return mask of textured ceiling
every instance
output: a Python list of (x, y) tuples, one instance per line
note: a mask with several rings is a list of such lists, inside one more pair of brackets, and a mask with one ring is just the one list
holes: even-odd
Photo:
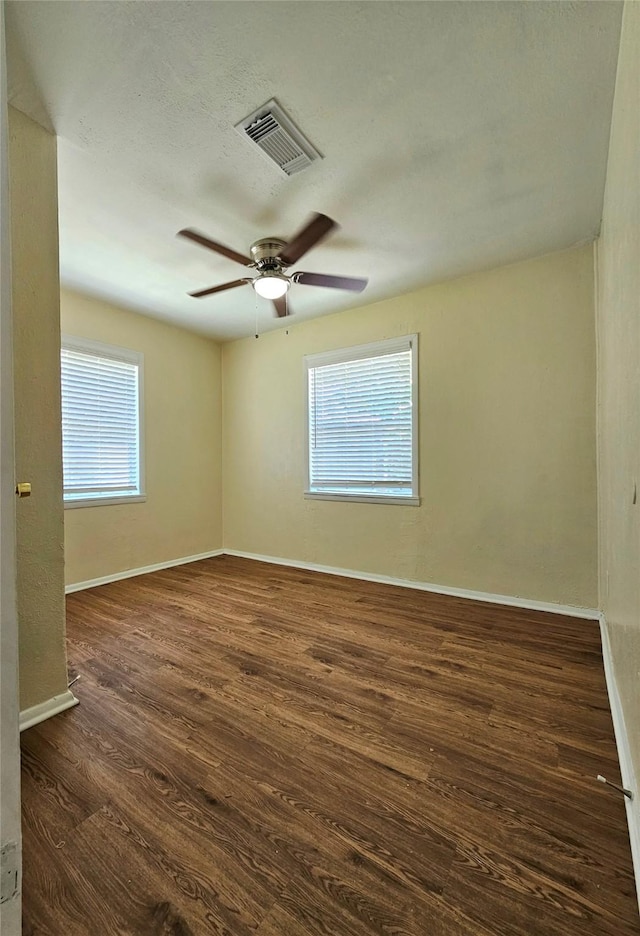
[[(189, 2), (18, 2), (7, 3), (10, 102), (59, 134), (61, 276), (65, 284), (225, 340), (282, 325), (248, 286), (196, 301), (186, 292), (244, 276), (241, 266), (174, 236), (183, 226), (192, 226), (245, 254), (257, 237), (292, 235), (313, 210), (327, 213), (341, 224), (340, 232), (308, 254), (295, 268), (370, 278), (369, 288), (361, 295), (294, 285), (289, 295), (296, 320), (365, 304), (442, 279), (563, 248), (597, 235), (600, 219), (622, 5), (609, 2)], [(235, 123), (273, 96), (278, 99), (325, 158), (289, 180), (234, 130)]]

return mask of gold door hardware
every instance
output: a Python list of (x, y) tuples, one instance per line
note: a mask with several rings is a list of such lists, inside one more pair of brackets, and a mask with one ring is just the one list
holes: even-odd
[(19, 498), (28, 497), (31, 495), (31, 484), (28, 482), (19, 482), (16, 487), (16, 493)]

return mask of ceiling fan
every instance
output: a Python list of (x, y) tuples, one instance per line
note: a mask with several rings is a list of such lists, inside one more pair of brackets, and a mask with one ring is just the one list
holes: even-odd
[(273, 301), (276, 314), (281, 317), (291, 314), (287, 299), (287, 293), (292, 283), (341, 289), (360, 292), (367, 286), (367, 279), (346, 277), (307, 272), (298, 272), (288, 275), (286, 271), (333, 230), (338, 227), (335, 221), (320, 213), (315, 213), (307, 223), (289, 242), (273, 237), (263, 238), (252, 244), (250, 250), (251, 258), (239, 253), (189, 228), (181, 230), (178, 234), (191, 240), (245, 266), (257, 270), (257, 276), (243, 278), (190, 293), (192, 297), (199, 298), (250, 283), (258, 295)]

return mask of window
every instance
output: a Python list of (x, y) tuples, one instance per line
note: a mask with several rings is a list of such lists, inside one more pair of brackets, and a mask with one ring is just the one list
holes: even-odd
[(418, 504), (417, 411), (417, 335), (305, 357), (308, 391), (308, 471), (306, 496), (329, 499)]
[(141, 432), (143, 354), (93, 341), (64, 336), (62, 341), (61, 362), (64, 496), (65, 507), (86, 506), (144, 500)]

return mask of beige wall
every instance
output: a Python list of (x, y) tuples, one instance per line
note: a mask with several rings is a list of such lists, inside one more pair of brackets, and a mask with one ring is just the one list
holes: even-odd
[(219, 346), (206, 338), (65, 289), (61, 295), (62, 332), (144, 352), (146, 502), (70, 509), (65, 510), (66, 583), (72, 584), (219, 549), (222, 545), (221, 465), (221, 370)]
[(60, 330), (58, 260), (56, 138), (14, 108), (9, 108), (12, 283), (14, 342), (15, 441), (17, 481), (31, 481), (33, 494), (17, 503), (17, 589), (20, 667), (20, 706), (22, 710), (66, 691), (67, 683), (64, 638), (63, 524), (60, 416)]
[(21, 850), (20, 755), (18, 725), (19, 704), (18, 649), (19, 642), (15, 587), (16, 569), (15, 541), (16, 507), (14, 471), (15, 465), (14, 441), (13, 360), (11, 301), (10, 211), (8, 161), (9, 153), (9, 135), (6, 87), (4, 5), (0, 3), (0, 848), (15, 842), (18, 865), (18, 885), (14, 894), (7, 893), (7, 899), (0, 901), (0, 932), (5, 936), (21, 936)]
[(599, 485), (600, 598), (609, 629), (617, 683), (623, 707), (628, 737), (632, 746), (636, 777), (640, 777), (640, 54), (640, 3), (625, 3), (607, 174), (602, 233), (598, 248), (598, 336), (599, 398), (598, 417)]
[[(225, 542), (227, 548), (437, 584), (579, 606), (596, 607), (595, 340), (592, 247), (588, 246), (453, 281), (359, 309), (313, 321), (223, 346), (224, 402), (223, 435)], [(420, 507), (304, 500), (304, 355), (414, 332), (420, 334)]]

